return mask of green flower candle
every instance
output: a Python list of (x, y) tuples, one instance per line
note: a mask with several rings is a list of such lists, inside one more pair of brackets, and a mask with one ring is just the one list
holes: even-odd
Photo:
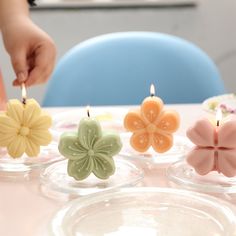
[(78, 132), (67, 132), (63, 134), (60, 139), (59, 146), (59, 150), (62, 155), (69, 159), (67, 169), (68, 175), (78, 180), (82, 180), (88, 177), (92, 173), (97, 177), (101, 179), (106, 179), (113, 175), (115, 171), (115, 165), (114, 161), (112, 157), (117, 154), (121, 151), (122, 144), (119, 136), (115, 134), (103, 134), (101, 128), (100, 123), (94, 118), (90, 118), (88, 112), (88, 117), (81, 120), (79, 124)]

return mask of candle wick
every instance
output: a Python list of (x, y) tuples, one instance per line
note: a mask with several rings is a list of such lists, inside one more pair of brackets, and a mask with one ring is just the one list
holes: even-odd
[(220, 125), (220, 120), (217, 120), (217, 127), (221, 126)]
[(154, 94), (152, 92), (151, 97), (154, 97)]
[(90, 119), (90, 113), (88, 109), (87, 111), (87, 115)]
[(22, 102), (25, 106), (26, 104), (26, 98), (22, 98)]

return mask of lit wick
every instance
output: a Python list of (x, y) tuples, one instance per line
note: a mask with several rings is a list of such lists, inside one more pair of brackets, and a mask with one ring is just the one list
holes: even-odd
[(220, 126), (220, 122), (222, 119), (222, 112), (220, 108), (218, 108), (216, 114), (216, 122), (217, 120), (216, 124), (218, 128)]
[(90, 106), (88, 104), (87, 109), (87, 115), (90, 119), (90, 112), (89, 109), (90, 111)]
[(25, 106), (26, 104), (26, 98), (27, 100), (26, 91), (25, 85), (23, 82), (21, 86), (22, 92), (22, 102)]
[(151, 84), (150, 89), (150, 96), (153, 97), (155, 96), (155, 88), (153, 84)]

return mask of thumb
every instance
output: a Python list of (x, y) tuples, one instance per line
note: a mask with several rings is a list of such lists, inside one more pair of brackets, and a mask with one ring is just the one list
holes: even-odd
[(27, 80), (28, 72), (28, 68), (26, 54), (24, 51), (18, 51), (18, 52), (11, 55), (11, 59), (12, 65), (16, 75), (16, 79), (20, 84), (26, 81)]

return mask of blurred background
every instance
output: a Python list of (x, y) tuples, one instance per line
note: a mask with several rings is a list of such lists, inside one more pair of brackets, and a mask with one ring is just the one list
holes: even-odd
[[(228, 92), (236, 92), (236, 79), (234, 78), (236, 66), (236, 1), (232, 0), (128, 0), (42, 0), (38, 2), (38, 7), (31, 9), (31, 16), (34, 22), (37, 24), (53, 38), (57, 46), (58, 54), (58, 61), (65, 52), (76, 44), (82, 41), (95, 36), (107, 33), (125, 31), (150, 31), (167, 33), (181, 37), (194, 43), (204, 50), (214, 61), (218, 67), (227, 88)], [(11, 84), (15, 77), (7, 54), (4, 49), (2, 41), (0, 41), (0, 64), (7, 90), (8, 98), (14, 98), (19, 96), (20, 90), (12, 87)], [(28, 94), (41, 102), (47, 85), (40, 85), (28, 90)]]

